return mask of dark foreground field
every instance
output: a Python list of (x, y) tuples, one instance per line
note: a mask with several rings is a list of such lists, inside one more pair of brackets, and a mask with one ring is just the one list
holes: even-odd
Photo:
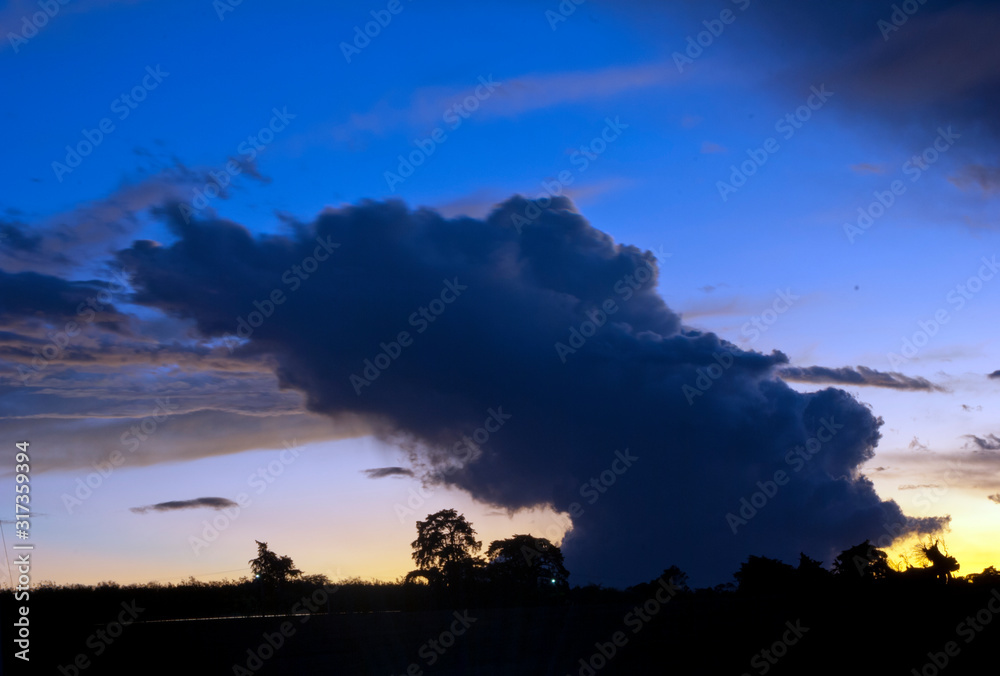
[[(9, 606), (5, 608), (3, 630), (6, 674), (376, 674), (387, 675), (506, 674), (888, 674), (997, 674), (1000, 633), (989, 604), (1000, 592), (985, 588), (949, 589), (929, 587), (919, 593), (887, 591), (863, 594), (829, 590), (812, 594), (754, 595), (702, 593), (678, 595), (643, 620), (636, 603), (522, 608), (366, 612), (180, 621), (140, 621), (109, 631), (118, 636), (109, 642), (108, 624), (70, 623), (47, 615), (33, 618), (31, 668), (10, 659)], [(86, 668), (71, 667), (77, 658)]]

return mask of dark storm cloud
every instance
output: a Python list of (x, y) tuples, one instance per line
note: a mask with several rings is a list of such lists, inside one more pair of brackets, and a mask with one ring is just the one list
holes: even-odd
[(946, 391), (945, 389), (921, 377), (911, 377), (895, 372), (882, 372), (862, 366), (833, 368), (819, 366), (799, 367), (788, 366), (780, 369), (779, 374), (785, 380), (800, 382), (821, 383), (879, 387), (894, 389), (934, 391)]
[(9, 273), (0, 268), (0, 321), (5, 323), (23, 319), (37, 319), (46, 321), (76, 319), (80, 325), (93, 320), (108, 329), (124, 329), (125, 317), (121, 315), (109, 304), (111, 283), (100, 281), (68, 281), (58, 277), (31, 272)]
[[(991, 0), (941, 0), (905, 3), (894, 0), (844, 0), (836, 3), (783, 0), (749, 3), (744, 12), (737, 9), (742, 0), (731, 7), (738, 18), (690, 70), (698, 76), (698, 68), (708, 71), (712, 57), (726, 51), (730, 60), (719, 65), (742, 68), (755, 63), (767, 88), (783, 92), (790, 104), (800, 105), (812, 86), (824, 83), (835, 95), (832, 102), (858, 124), (881, 123), (883, 131), (915, 144), (941, 126), (954, 125), (964, 144), (983, 131), (995, 144), (1000, 127), (1000, 52), (994, 44), (1000, 29), (1000, 6)], [(685, 49), (684, 36), (704, 30), (701, 20), (718, 18), (718, 11), (693, 0), (681, 3), (636, 2), (642, 9), (635, 19), (648, 23), (650, 14), (668, 13), (674, 20), (663, 22), (667, 34), (680, 30), (675, 51)], [(982, 149), (979, 143), (971, 143), (968, 150)], [(913, 13), (901, 10), (905, 4)]]
[(36, 252), (41, 242), (41, 237), (36, 234), (34, 235), (26, 234), (21, 224), (6, 222), (0, 222), (0, 247), (4, 247), (15, 250), (29, 252)]
[(229, 507), (238, 507), (237, 503), (231, 500), (219, 497), (202, 497), (197, 499), (174, 501), (170, 501), (139, 507), (130, 508), (131, 512), (142, 514), (150, 511), (159, 512), (199, 508), (209, 508), (219, 510)]
[[(627, 583), (650, 578), (672, 561), (717, 582), (728, 577), (749, 552), (795, 560), (801, 550), (828, 561), (836, 551), (868, 538), (875, 539), (906, 519), (895, 502), (881, 500), (858, 468), (872, 457), (882, 421), (842, 390), (797, 393), (774, 375), (787, 357), (746, 352), (712, 334), (688, 328), (655, 292), (658, 274), (655, 257), (592, 228), (566, 198), (555, 198), (547, 209), (514, 197), (484, 219), (446, 219), (427, 209), (410, 211), (400, 202), (372, 203), (325, 212), (290, 236), (254, 236), (236, 223), (216, 220), (186, 224), (174, 208), (170, 226), (177, 240), (168, 247), (140, 241), (118, 256), (134, 273), (135, 301), (193, 321), (203, 334), (218, 337), (233, 333), (248, 320), (237, 355), (271, 355), (281, 384), (304, 392), (308, 409), (334, 417), (359, 415), (381, 435), (411, 450), (416, 465), (438, 462), (456, 469), (431, 474), (495, 506), (513, 509), (544, 504), (575, 513), (574, 528), (564, 543), (569, 562)], [(789, 470), (795, 448), (826, 439), (775, 498), (734, 536), (726, 517), (778, 470)], [(902, 529), (925, 531), (946, 525), (944, 518), (908, 522)], [(597, 493), (592, 482), (611, 475), (616, 483)], [(531, 222), (515, 228), (513, 218), (527, 213)], [(624, 448), (633, 460), (623, 469)]]
[(376, 479), (388, 477), (403, 476), (410, 477), (414, 476), (414, 472), (408, 468), (398, 467), (385, 467), (381, 468), (363, 469), (364, 474), (369, 478)]
[[(70, 210), (58, 213), (31, 224), (32, 235), (27, 235), (21, 223), (0, 223), (0, 268), (12, 272), (34, 272), (67, 276), (90, 269), (94, 261), (99, 261), (136, 239), (146, 223), (145, 215), (167, 201), (190, 200), (196, 196), (195, 189), (204, 190), (207, 185), (217, 186), (210, 173), (223, 167), (225, 160), (217, 167), (187, 167), (175, 159), (153, 158), (153, 165), (136, 173), (142, 178), (125, 182), (107, 197), (79, 204)], [(262, 175), (253, 161), (234, 160), (240, 167), (240, 175), (266, 184), (271, 179)], [(233, 185), (218, 189), (218, 200), (229, 199)], [(211, 211), (211, 203), (206, 210)]]

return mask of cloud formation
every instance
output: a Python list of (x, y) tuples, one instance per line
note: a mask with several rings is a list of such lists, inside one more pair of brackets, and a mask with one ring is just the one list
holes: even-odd
[(959, 131), (987, 130), (995, 142), (1000, 125), (994, 112), (1000, 100), (1000, 55), (992, 46), (1000, 26), (1000, 8), (986, 0), (943, 0), (919, 5), (913, 14), (904, 14), (904, 22), (893, 22), (894, 5), (856, 0), (824, 5), (785, 0), (756, 6), (744, 16), (758, 30), (748, 34), (747, 41), (769, 36), (781, 47), (786, 63), (794, 64), (779, 75), (795, 95), (817, 81), (824, 81), (847, 100), (865, 103), (856, 109), (868, 120), (875, 116), (888, 123), (908, 122), (925, 135), (943, 123), (954, 124)]
[(483, 80), (471, 79), (468, 83), (458, 86), (425, 86), (414, 91), (407, 108), (392, 107), (387, 100), (380, 101), (368, 111), (351, 115), (348, 121), (325, 131), (321, 138), (356, 144), (359, 134), (382, 134), (398, 128), (420, 128), (429, 124), (440, 123), (445, 112), (468, 97), (482, 81), (490, 82), (496, 91), (475, 113), (477, 119), (502, 118), (515, 118), (526, 113), (574, 103), (599, 100), (650, 87), (672, 85), (678, 78), (676, 70), (668, 63), (648, 63), (635, 65), (606, 67), (601, 69), (547, 73), (532, 73), (510, 76), (483, 74)]
[[(907, 520), (895, 502), (881, 500), (859, 468), (873, 456), (882, 421), (841, 389), (798, 394), (775, 375), (787, 357), (742, 350), (713, 334), (688, 328), (655, 291), (659, 265), (652, 253), (619, 243), (591, 226), (565, 197), (544, 205), (514, 196), (484, 219), (446, 219), (428, 209), (409, 210), (402, 202), (372, 202), (324, 212), (289, 236), (255, 236), (238, 224), (218, 219), (185, 223), (175, 208), (168, 224), (176, 241), (167, 246), (141, 241), (119, 254), (119, 262), (134, 271), (135, 301), (192, 322), (205, 337), (221, 337), (238, 331), (236, 318), (253, 319), (233, 357), (268, 356), (282, 386), (303, 392), (309, 409), (337, 420), (351, 415), (368, 423), (377, 435), (410, 450), (414, 467), (428, 467), (423, 479), (455, 485), (482, 501), (511, 511), (546, 504), (573, 515), (573, 530), (563, 543), (568, 559), (623, 583), (647, 579), (672, 561), (720, 582), (751, 552), (766, 551), (793, 561), (801, 550), (825, 560), (849, 545), (895, 530), (928, 532), (946, 525), (946, 519)], [(735, 536), (726, 518), (779, 469), (788, 470), (796, 452), (830, 428), (836, 430), (773, 500)], [(327, 242), (340, 244), (328, 261), (301, 266)], [(638, 470), (621, 470), (621, 449), (628, 449)]]
[(1000, 450), (1000, 437), (994, 434), (987, 434), (982, 437), (969, 434), (971, 435), (964, 435), (981, 451), (991, 451)]
[(413, 470), (402, 467), (394, 466), (392, 467), (373, 468), (363, 470), (364, 474), (369, 478), (374, 479), (389, 477), (410, 477), (414, 476)]
[(834, 368), (818, 366), (801, 367), (787, 366), (780, 369), (779, 373), (782, 378), (790, 381), (816, 383), (831, 383), (847, 385), (867, 386), (906, 390), (947, 391), (922, 377), (911, 377), (895, 372), (883, 372), (863, 366)]
[(957, 175), (949, 178), (952, 183), (961, 189), (965, 190), (976, 187), (984, 194), (989, 195), (1000, 192), (1000, 167), (977, 164), (969, 164), (962, 168)]
[(173, 511), (177, 510), (203, 508), (208, 508), (219, 510), (229, 507), (238, 507), (237, 503), (229, 499), (218, 497), (201, 497), (195, 499), (175, 501), (170, 501), (139, 507), (130, 508), (131, 512), (142, 514), (152, 511), (157, 512)]

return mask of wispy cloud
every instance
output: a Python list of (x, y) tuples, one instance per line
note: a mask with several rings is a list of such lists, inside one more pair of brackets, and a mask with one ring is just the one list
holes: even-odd
[(394, 466), (392, 467), (387, 467), (367, 469), (363, 470), (363, 472), (368, 478), (375, 479), (390, 477), (399, 477), (406, 476), (410, 477), (414, 476), (413, 470), (401, 467)]
[(236, 507), (237, 503), (225, 498), (217, 497), (202, 497), (189, 500), (170, 501), (139, 507), (134, 507), (129, 510), (135, 513), (142, 514), (152, 511), (159, 512), (181, 510), (185, 509), (208, 508), (219, 510), (229, 507)]
[(884, 168), (880, 165), (868, 163), (858, 163), (850, 166), (853, 172), (860, 173), (882, 174), (884, 172)]
[[(122, 185), (105, 197), (82, 203), (67, 211), (56, 213), (29, 224), (7, 222), (0, 224), (0, 268), (9, 272), (29, 271), (50, 274), (63, 274), (93, 265), (93, 261), (105, 259), (115, 251), (128, 245), (137, 237), (147, 221), (146, 214), (168, 202), (191, 200), (194, 187), (202, 187), (211, 180), (210, 167), (188, 167), (175, 161), (172, 165), (160, 166), (156, 173)], [(267, 178), (260, 175), (254, 163), (243, 162), (241, 166), (243, 175), (265, 182)], [(230, 191), (221, 189), (220, 198), (227, 199)]]
[(821, 383), (832, 383), (906, 390), (927, 391), (947, 391), (946, 389), (933, 383), (922, 377), (911, 377), (895, 372), (883, 372), (863, 366), (834, 368), (818, 366), (801, 367), (789, 366), (781, 369), (779, 373), (783, 379), (798, 382)]
[[(0, 51), (11, 46), (12, 42), (7, 36), (10, 31), (21, 36), (25, 17), (31, 18), (35, 14), (39, 12), (39, 4), (26, 0), (13, 0), (0, 9), (0, 33), (6, 37), (0, 44)], [(69, 4), (59, 3), (58, 11), (70, 14), (77, 13), (85, 13), (118, 4), (135, 4), (142, 0), (77, 0)], [(46, 24), (42, 24), (43, 29)]]
[[(632, 66), (610, 67), (597, 70), (522, 75), (510, 78), (496, 77), (495, 82), (499, 85), (494, 94), (475, 113), (477, 119), (498, 118), (514, 118), (522, 114), (563, 105), (606, 99), (635, 90), (671, 84), (679, 78), (675, 68), (670, 64), (655, 63)], [(422, 87), (414, 91), (407, 107), (394, 108), (384, 99), (367, 111), (353, 115), (345, 122), (324, 131), (323, 135), (337, 142), (356, 143), (358, 132), (379, 135), (401, 128), (417, 128), (441, 123), (444, 112), (465, 99), (480, 83), (474, 79), (466, 85)]]
[(1000, 166), (988, 166), (980, 164), (970, 164), (963, 167), (956, 176), (949, 177), (949, 181), (962, 190), (977, 188), (984, 194), (989, 195), (1000, 193)]

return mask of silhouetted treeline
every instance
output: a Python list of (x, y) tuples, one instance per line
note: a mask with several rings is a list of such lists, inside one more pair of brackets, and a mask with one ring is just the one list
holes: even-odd
[[(94, 585), (50, 585), (33, 588), (30, 601), (32, 612), (42, 615), (56, 615), (65, 621), (100, 622), (116, 615), (123, 603), (135, 603), (143, 609), (138, 622), (170, 619), (249, 616), (298, 612), (331, 613), (428, 610), (446, 608), (566, 605), (613, 605), (639, 601), (652, 595), (661, 581), (672, 581), (682, 594), (708, 604), (727, 597), (760, 599), (801, 596), (813, 602), (828, 595), (913, 595), (938, 599), (978, 593), (1000, 587), (1000, 573), (993, 569), (944, 581), (930, 575), (914, 575), (886, 568), (877, 573), (865, 568), (882, 560), (876, 548), (871, 557), (855, 561), (837, 571), (826, 570), (818, 562), (804, 556), (797, 567), (768, 557), (750, 556), (734, 574), (734, 583), (693, 590), (687, 586), (688, 575), (672, 566), (655, 579), (623, 590), (599, 585), (567, 587), (491, 577), (488, 568), (474, 570), (452, 586), (405, 579), (389, 582), (353, 578), (334, 582), (321, 575), (307, 575), (282, 582), (279, 589), (269, 589), (262, 581), (247, 579), (201, 582), (192, 578), (180, 583), (156, 583), (121, 585), (109, 581)], [(295, 607), (300, 600), (312, 598), (320, 590), (325, 590), (323, 603)], [(3, 605), (12, 603), (11, 591), (0, 592)], [(847, 552), (863, 551), (854, 547)]]
[[(827, 673), (937, 673), (946, 665), (948, 674), (980, 673), (994, 658), (1000, 611), (1000, 574), (994, 568), (961, 577), (954, 574), (959, 564), (936, 543), (916, 548), (923, 565), (891, 565), (885, 552), (865, 542), (843, 551), (828, 567), (802, 554), (796, 565), (763, 556), (750, 556), (734, 573), (733, 582), (692, 590), (683, 571), (672, 565), (654, 579), (623, 589), (568, 585), (558, 548), (542, 540), (521, 535), (492, 543), (484, 560), (453, 549), (454, 538), (435, 539), (432, 532), (454, 520), (449, 518), (433, 520), (420, 544), (449, 543), (439, 558), (423, 556), (422, 567), (394, 582), (331, 579), (298, 571), (289, 558), (273, 554), (260, 542), (258, 558), (251, 561), (254, 578), (205, 583), (191, 579), (179, 584), (41, 586), (31, 590), (31, 615), (46, 659), (63, 666), (82, 655), (112, 674), (116, 665), (131, 665), (166, 640), (200, 650), (227, 672), (285, 622), (302, 628), (260, 673), (286, 673), (289, 662), (320, 669), (332, 657), (368, 665), (363, 669), (398, 673), (426, 642), (452, 623), (451, 611), (470, 613), (477, 624), (445, 658), (456, 662), (457, 674), (469, 664), (487, 665), (512, 659), (549, 664), (543, 672), (584, 676), (660, 672), (683, 656), (702, 673), (776, 674)], [(4, 617), (12, 617), (12, 593), (0, 594)], [(115, 621), (134, 616), (136, 624), (116, 628)], [(239, 619), (169, 622), (220, 617)], [(473, 531), (465, 540), (474, 550)]]

